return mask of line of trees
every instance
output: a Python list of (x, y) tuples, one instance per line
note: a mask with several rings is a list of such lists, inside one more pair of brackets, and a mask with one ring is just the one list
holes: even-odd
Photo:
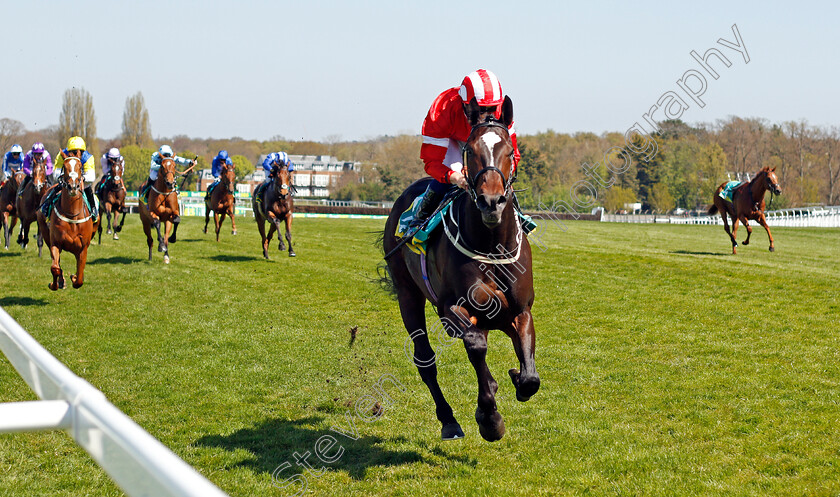
[[(701, 209), (710, 204), (717, 184), (755, 172), (764, 166), (775, 167), (784, 192), (773, 204), (780, 207), (840, 203), (840, 128), (811, 126), (805, 120), (773, 123), (761, 118), (732, 117), (714, 123), (691, 126), (679, 120), (663, 122), (655, 138), (659, 153), (647, 158), (627, 147), (623, 133), (558, 133), (551, 130), (518, 137), (522, 158), (516, 185), (520, 202), (529, 209), (563, 200), (571, 205), (571, 190), (577, 182), (598, 176), (601, 180), (589, 182), (595, 187), (593, 203), (614, 212), (633, 202), (641, 202), (644, 209), (666, 211), (676, 208)], [(419, 157), (421, 137), (416, 135), (383, 136), (363, 141), (342, 141), (340, 136), (329, 136), (324, 142), (287, 140), (279, 136), (263, 142), (235, 137), (226, 139), (194, 138), (183, 135), (153, 139), (148, 111), (141, 91), (125, 99), (121, 135), (110, 140), (96, 139), (96, 118), (91, 95), (81, 87), (66, 90), (57, 126), (30, 132), (18, 121), (8, 118), (0, 119), (0, 147), (5, 151), (15, 142), (26, 146), (41, 140), (51, 152), (63, 147), (68, 137), (78, 134), (85, 139), (92, 154), (118, 146), (126, 159), (126, 178), (130, 189), (145, 181), (151, 155), (161, 143), (169, 143), (178, 155), (199, 158), (199, 168), (206, 168), (219, 150), (226, 149), (235, 160), (238, 179), (253, 171), (260, 155), (278, 151), (306, 155), (330, 155), (362, 163), (360, 170), (346, 172), (330, 196), (337, 199), (394, 200), (408, 184), (426, 175)], [(614, 147), (623, 148), (633, 160), (621, 175), (611, 175), (604, 163), (604, 153)]]

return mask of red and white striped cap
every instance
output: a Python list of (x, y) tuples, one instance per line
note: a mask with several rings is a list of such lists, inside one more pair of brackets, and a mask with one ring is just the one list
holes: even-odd
[(504, 97), (501, 86), (496, 75), (487, 70), (480, 69), (471, 73), (464, 78), (459, 90), (459, 95), (464, 103), (468, 103), (475, 97), (479, 106), (496, 106), (501, 104)]

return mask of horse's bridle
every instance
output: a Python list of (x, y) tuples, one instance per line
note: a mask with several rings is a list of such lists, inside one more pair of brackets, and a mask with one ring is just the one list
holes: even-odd
[[(502, 178), (505, 184), (505, 195), (510, 195), (512, 189), (512, 185), (516, 180), (516, 170), (512, 166), (512, 172), (509, 178), (506, 178), (503, 172), (498, 168), (494, 166), (487, 166), (483, 168), (472, 178), (467, 173), (466, 178), (468, 186), (467, 191), (474, 203), (477, 201), (478, 196), (475, 189), (476, 184), (482, 175), (492, 171), (497, 172)], [(470, 138), (478, 130), (484, 128), (501, 128), (508, 134), (508, 128), (500, 121), (489, 117), (487, 120), (474, 126), (471, 131)], [(469, 173), (468, 164), (468, 157), (473, 154), (472, 148), (468, 146), (469, 140), (462, 146), (462, 153), (463, 163)], [(515, 152), (511, 152), (512, 157)]]

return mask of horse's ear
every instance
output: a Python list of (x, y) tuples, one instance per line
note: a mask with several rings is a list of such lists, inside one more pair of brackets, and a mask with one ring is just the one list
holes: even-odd
[(479, 114), (479, 106), (475, 97), (473, 97), (469, 103), (465, 107), (465, 112), (469, 123), (471, 127), (478, 124)]
[(513, 108), (512, 101), (509, 96), (505, 96), (502, 106), (500, 120), (504, 123), (506, 127), (510, 127), (513, 121)]
[(776, 168), (775, 166), (770, 170), (773, 172), (775, 172)]

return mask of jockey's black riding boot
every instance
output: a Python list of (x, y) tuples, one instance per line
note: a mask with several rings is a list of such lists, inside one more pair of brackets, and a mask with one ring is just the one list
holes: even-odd
[(422, 225), (434, 211), (438, 204), (439, 200), (438, 194), (430, 186), (425, 192), (423, 197), (420, 203), (416, 218), (411, 224), (411, 228)]
[(98, 218), (98, 209), (97, 209), (91, 185), (86, 185), (84, 191), (88, 201), (90, 207), (91, 217), (93, 222), (96, 222)]

